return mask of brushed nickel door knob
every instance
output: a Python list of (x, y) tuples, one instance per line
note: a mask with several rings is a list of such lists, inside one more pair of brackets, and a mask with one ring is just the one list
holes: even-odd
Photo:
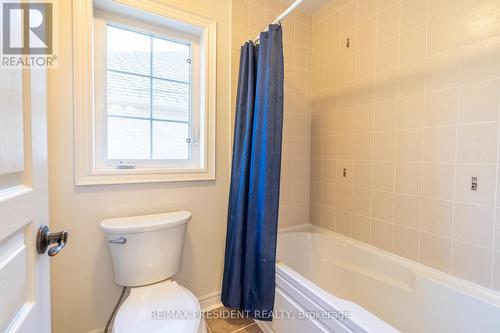
[(40, 254), (44, 254), (47, 250), (49, 246), (53, 244), (57, 244), (56, 246), (52, 247), (48, 250), (48, 255), (52, 257), (57, 255), (67, 243), (69, 235), (67, 231), (54, 232), (50, 232), (49, 226), (41, 226), (38, 231), (37, 236), (36, 242), (37, 252)]

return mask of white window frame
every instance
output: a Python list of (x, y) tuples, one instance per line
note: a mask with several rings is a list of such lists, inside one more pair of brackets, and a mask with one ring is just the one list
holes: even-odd
[[(74, 73), (75, 154), (75, 185), (82, 185), (210, 180), (215, 179), (215, 112), (216, 90), (216, 22), (212, 20), (163, 4), (146, 0), (141, 1), (127, 0), (73, 0), (73, 21), (74, 43), (73, 47)], [(103, 52), (101, 48), (94, 48), (94, 43), (102, 42), (95, 30), (94, 24), (102, 24), (106, 20), (116, 26), (138, 27), (138, 31), (148, 32), (159, 36), (163, 35), (170, 39), (186, 40), (187, 36), (198, 35), (197, 43), (192, 39), (192, 46), (199, 55), (198, 68), (193, 66), (192, 71), (198, 73), (199, 79), (193, 74), (192, 81), (193, 91), (199, 91), (199, 96), (193, 96), (193, 108), (198, 107), (200, 111), (191, 113), (199, 116), (199, 125), (194, 134), (199, 133), (199, 137), (193, 139), (199, 142), (199, 159), (186, 166), (186, 160), (175, 161), (171, 160), (134, 161), (126, 159), (125, 163), (134, 165), (133, 169), (118, 168), (104, 160), (105, 154), (105, 145), (102, 117), (106, 115), (102, 96), (105, 92), (102, 79), (97, 74), (105, 69), (105, 61), (96, 61), (97, 55), (93, 52)], [(96, 4), (100, 8), (94, 12)], [(161, 29), (156, 23), (161, 21)], [(168, 29), (163, 29), (164, 23)]]
[[(112, 13), (95, 10), (94, 15), (94, 62), (95, 120), (95, 165), (101, 169), (115, 169), (120, 166), (127, 167), (132, 166), (137, 169), (159, 168), (182, 169), (194, 170), (199, 167), (202, 161), (200, 157), (201, 152), (200, 147), (203, 143), (203, 137), (200, 141), (200, 125), (202, 114), (200, 106), (200, 84), (201, 79), (200, 70), (201, 57), (200, 52), (199, 37), (180, 33), (174, 30), (168, 29), (136, 20), (115, 15)], [(162, 159), (151, 160), (129, 159), (107, 159), (107, 122), (108, 118), (106, 110), (107, 70), (106, 66), (107, 48), (107, 25), (162, 39), (189, 45), (191, 62), (190, 77), (189, 127), (191, 143), (189, 147), (190, 160), (174, 160)]]

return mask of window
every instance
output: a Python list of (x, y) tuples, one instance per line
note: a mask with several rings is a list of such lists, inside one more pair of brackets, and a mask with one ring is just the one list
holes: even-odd
[(151, 7), (147, 3), (137, 2), (125, 7), (109, 1), (95, 0), (82, 0), (81, 6), (75, 10), (74, 25), (75, 36), (74, 45), (75, 143), (75, 173), (77, 185), (200, 180), (210, 180), (215, 178), (215, 48), (216, 37), (214, 21), (162, 4)]
[(107, 31), (106, 118), (107, 163), (111, 165), (132, 165), (154, 161), (166, 163), (168, 161), (188, 161), (193, 157), (192, 150), (196, 150), (197, 142), (192, 142), (193, 118), (191, 112), (191, 42), (170, 40), (164, 37), (142, 32), (135, 31), (107, 23)]

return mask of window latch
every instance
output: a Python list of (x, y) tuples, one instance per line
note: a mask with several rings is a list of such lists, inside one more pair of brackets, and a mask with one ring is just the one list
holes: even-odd
[(115, 167), (118, 169), (135, 169), (135, 166), (134, 165), (130, 165), (124, 164), (123, 163), (121, 160), (120, 163)]

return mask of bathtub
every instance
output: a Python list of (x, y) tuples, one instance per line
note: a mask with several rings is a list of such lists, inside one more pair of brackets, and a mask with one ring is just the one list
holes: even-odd
[(412, 332), (419, 333), (500, 332), (500, 294), (479, 286), (334, 233), (315, 227), (313, 232), (289, 232), (280, 234), (278, 240), (275, 312), (275, 319), (270, 323), (258, 323), (264, 331), (279, 333), (352, 332)]

